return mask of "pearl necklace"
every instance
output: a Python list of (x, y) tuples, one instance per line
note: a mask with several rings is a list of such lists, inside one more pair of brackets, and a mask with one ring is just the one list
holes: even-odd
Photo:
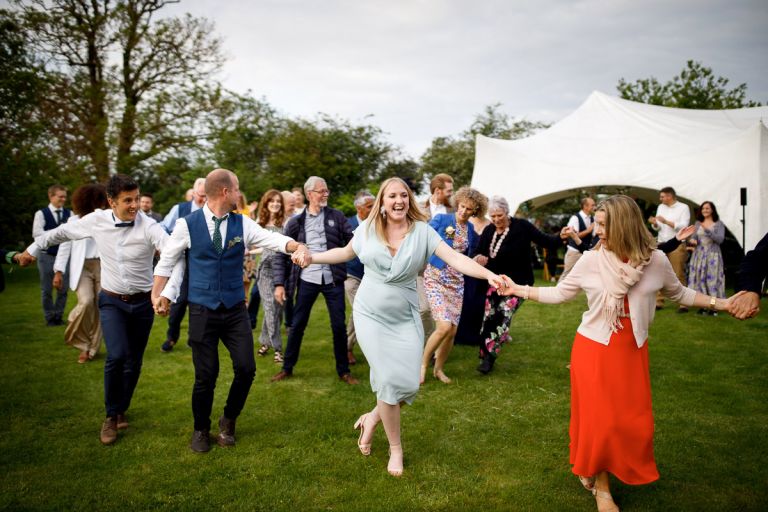
[[(499, 233), (496, 231), (493, 236), (490, 248), (490, 257), (495, 258), (501, 246), (504, 239), (507, 235), (509, 231), (509, 225), (501, 234), (500, 238)], [(497, 241), (497, 237), (499, 237), (498, 242)]]

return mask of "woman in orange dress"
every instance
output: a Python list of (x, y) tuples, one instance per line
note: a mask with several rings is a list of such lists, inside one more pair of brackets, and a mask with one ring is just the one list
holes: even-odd
[(596, 233), (601, 241), (594, 250), (585, 252), (569, 274), (554, 287), (539, 288), (508, 283), (507, 289), (498, 292), (544, 303), (560, 303), (572, 299), (582, 290), (586, 292), (589, 310), (583, 315), (572, 346), (571, 367), (570, 462), (582, 485), (594, 495), (600, 511), (618, 511), (610, 493), (608, 473), (626, 483), (636, 485), (649, 483), (659, 479), (653, 452), (653, 420), (647, 342), (648, 329), (655, 313), (655, 296), (659, 290), (667, 297), (684, 305), (719, 310), (729, 310), (732, 299), (711, 297), (682, 286), (664, 254), (655, 248), (655, 242), (644, 224), (642, 213), (636, 203), (627, 196), (615, 195), (598, 205), (595, 217)]

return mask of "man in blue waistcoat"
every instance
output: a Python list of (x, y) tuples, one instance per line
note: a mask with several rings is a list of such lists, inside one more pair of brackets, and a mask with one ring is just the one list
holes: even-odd
[[(166, 339), (161, 346), (161, 351), (166, 352), (172, 351), (180, 337), (180, 327), (186, 313), (188, 304), (187, 300), (189, 281), (188, 272), (185, 272), (179, 296), (175, 302), (171, 305), (170, 312), (168, 319), (168, 327), (166, 335)], [(205, 178), (197, 178), (194, 183), (192, 190), (192, 199), (173, 206), (161, 224), (168, 233), (172, 234), (176, 223), (179, 218), (183, 218), (190, 214), (202, 208), (206, 201), (205, 182)]]
[(253, 345), (253, 338), (244, 297), (243, 274), (243, 258), (246, 248), (254, 245), (285, 253), (307, 249), (286, 236), (263, 229), (249, 217), (234, 213), (239, 195), (239, 182), (236, 174), (224, 169), (217, 169), (207, 175), (205, 187), (207, 202), (204, 207), (177, 221), (168, 245), (155, 269), (153, 300), (157, 314), (165, 315), (168, 311), (168, 300), (160, 296), (175, 264), (188, 250), (189, 300), (189, 344), (192, 350), (195, 378), (192, 397), (194, 428), (190, 447), (194, 452), (203, 453), (210, 450), (210, 429), (214, 390), (219, 371), (218, 342), (222, 341), (228, 350), (233, 363), (234, 376), (223, 413), (219, 420), (218, 445), (232, 447), (235, 443), (235, 422), (243, 408), (256, 372)]
[[(66, 307), (68, 283), (68, 273), (64, 274), (62, 287), (57, 290), (56, 302), (53, 301), (53, 284), (54, 272), (53, 267), (59, 247), (55, 245), (50, 247), (40, 255), (37, 262), (40, 279), (43, 314), (48, 326), (58, 326), (63, 325), (63, 313)], [(37, 238), (45, 232), (56, 228), (60, 225), (67, 222), (72, 211), (64, 207), (67, 197), (67, 190), (63, 185), (52, 185), (48, 190), (49, 205), (35, 212), (32, 232), (33, 238)]]

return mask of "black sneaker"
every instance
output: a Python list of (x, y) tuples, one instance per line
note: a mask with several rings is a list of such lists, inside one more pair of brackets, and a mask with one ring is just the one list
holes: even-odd
[(197, 453), (205, 453), (210, 451), (210, 438), (208, 430), (201, 431), (195, 430), (193, 433), (192, 438), (190, 444), (190, 449)]
[(167, 352), (171, 352), (176, 343), (176, 341), (168, 339), (161, 346), (161, 351), (167, 353)]
[(487, 374), (491, 372), (495, 361), (495, 358), (489, 354), (483, 357), (482, 361), (478, 367), (477, 366), (477, 371), (483, 374)]
[(235, 420), (229, 419), (222, 415), (219, 420), (219, 425), (220, 431), (217, 440), (218, 444), (223, 447), (235, 446)]

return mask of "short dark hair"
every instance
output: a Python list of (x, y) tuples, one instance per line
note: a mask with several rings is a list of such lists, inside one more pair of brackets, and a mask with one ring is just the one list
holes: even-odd
[(108, 197), (115, 199), (118, 197), (121, 192), (137, 190), (139, 187), (138, 183), (130, 176), (122, 174), (117, 174), (112, 176), (107, 183), (106, 190)]
[(86, 184), (75, 190), (72, 197), (73, 212), (82, 217), (92, 212), (97, 208), (104, 209), (108, 208), (107, 196), (105, 187), (101, 184)]
[(671, 187), (665, 187), (660, 190), (660, 193), (670, 194), (672, 197), (676, 199), (677, 197), (675, 190)]
[(144, 192), (140, 194), (140, 197), (148, 197), (153, 200), (153, 195), (151, 193), (147, 192)]
[(699, 207), (696, 211), (696, 220), (700, 222), (704, 222), (704, 217), (701, 211), (705, 204), (709, 204), (712, 210), (712, 220), (716, 222), (720, 219), (716, 208), (713, 202), (709, 201), (703, 201)]

